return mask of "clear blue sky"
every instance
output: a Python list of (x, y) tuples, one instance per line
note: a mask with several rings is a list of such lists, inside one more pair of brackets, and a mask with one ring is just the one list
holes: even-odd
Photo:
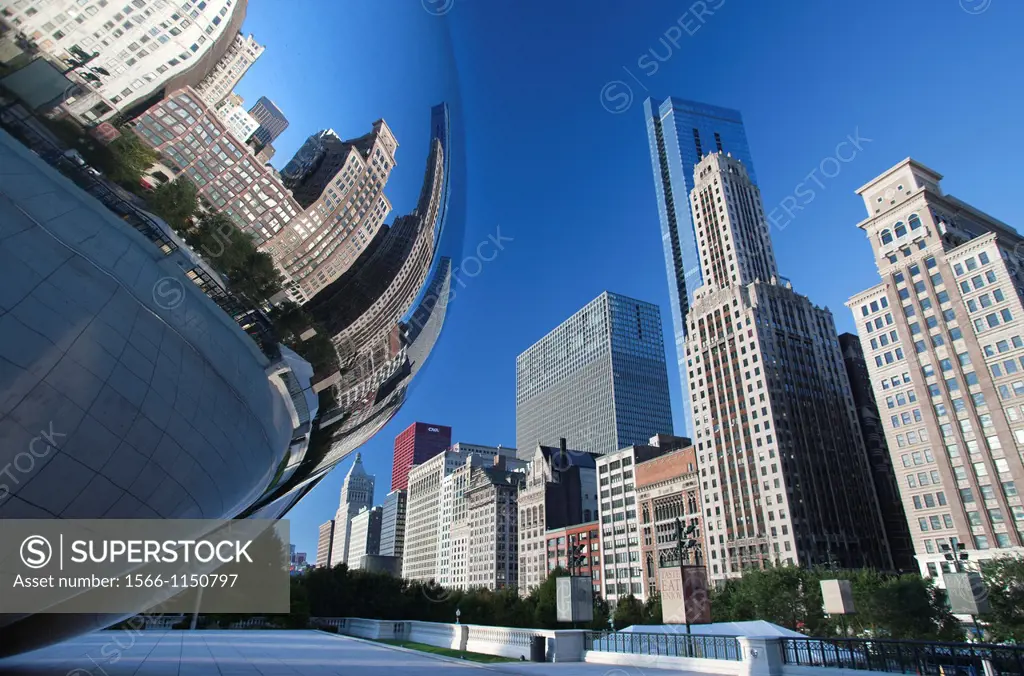
[[(666, 276), (642, 106), (643, 97), (674, 95), (742, 110), (767, 212), (779, 204), (849, 136), (859, 131), (863, 149), (823, 186), (782, 231), (772, 230), (779, 265), (798, 291), (832, 310), (840, 331), (854, 330), (845, 299), (878, 282), (867, 241), (855, 226), (866, 214), (853, 190), (909, 155), (947, 176), (943, 188), (1014, 226), (1024, 218), (1018, 162), (1024, 151), (1021, 123), (1024, 4), (1016, 0), (864, 0), (855, 3), (704, 0), (715, 13), (696, 18), (688, 2), (457, 0), (444, 17), (431, 16), (421, 7), (444, 7), (442, 0), (303, 1), (285, 13), (277, 3), (251, 2), (246, 26), (268, 49), (238, 88), (250, 102), (265, 93), (279, 104), (293, 123), (279, 143), (279, 167), (309, 133), (329, 125), (343, 136), (363, 133), (378, 116), (394, 127), (400, 143), (398, 165), (386, 192), (403, 213), (416, 199), (425, 151), (425, 109), (455, 81), (444, 60), (427, 52), (446, 49), (442, 30), (450, 29), (465, 121), (468, 176), (465, 256), (500, 227), (506, 249), (457, 291), (442, 338), (401, 413), (362, 450), (368, 471), (376, 474), (378, 503), (389, 487), (393, 436), (414, 420), (452, 425), (455, 440), (511, 446), (515, 441), (515, 356), (605, 288), (661, 304), (669, 365), (674, 362)], [(293, 542), (314, 556), (317, 525), (335, 512), (346, 461), (291, 513)], [(635, 98), (625, 111), (614, 115), (602, 105), (602, 90), (611, 81), (625, 82)], [(620, 83), (606, 90), (608, 107), (617, 108), (627, 100)], [(670, 370), (675, 419), (681, 419), (677, 374)]]

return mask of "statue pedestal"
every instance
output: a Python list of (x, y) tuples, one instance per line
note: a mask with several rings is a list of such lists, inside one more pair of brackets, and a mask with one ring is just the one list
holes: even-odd
[(705, 566), (695, 565), (670, 565), (659, 568), (658, 589), (661, 597), (663, 624), (702, 624), (711, 622), (710, 605), (707, 589), (707, 574)]

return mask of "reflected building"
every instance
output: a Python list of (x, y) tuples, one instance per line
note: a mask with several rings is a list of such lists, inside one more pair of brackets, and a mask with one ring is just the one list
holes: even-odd
[(261, 125), (254, 134), (253, 141), (263, 147), (270, 145), (289, 125), (289, 121), (275, 103), (265, 96), (261, 96), (249, 112)]
[(323, 130), (309, 137), (280, 173), (283, 182), (310, 220), (308, 225), (300, 221), (290, 224), (265, 243), (264, 248), (273, 258), (286, 277), (286, 288), (295, 302), (305, 302), (334, 281), (357, 260), (384, 224), (384, 220), (391, 211), (391, 203), (382, 192), (396, 163), (397, 140), (384, 120), (377, 120), (370, 133), (344, 142), (332, 129)]
[[(451, 200), (448, 188), (450, 166), (462, 176), (462, 161), (456, 163), (442, 151), (452, 144), (448, 104), (440, 104), (432, 109), (431, 122), (432, 137), (424, 183), (416, 211), (408, 217), (416, 221), (414, 245), (406, 250), (403, 264), (375, 267), (379, 275), (390, 275), (390, 283), (382, 284), (359, 272), (373, 263), (364, 252), (351, 271), (321, 291), (303, 307), (330, 333), (341, 324), (336, 317), (368, 317), (360, 323), (376, 327), (360, 350), (339, 350), (341, 370), (325, 383), (324, 397), (329, 404), (321, 410), (317, 431), (301, 466), (290, 480), (276, 482), (253, 507), (248, 514), (281, 513), (307, 492), (341, 460), (355, 451), (390, 421), (405, 399), (412, 377), (422, 368), (438, 338), (447, 313), (447, 300), (451, 284), (451, 257), (438, 255), (440, 248), (450, 252), (461, 247), (463, 213), (461, 199)], [(345, 294), (342, 288), (363, 289), (364, 294)], [(371, 286), (379, 292), (379, 297), (365, 290)]]
[(129, 120), (165, 97), (166, 93), (188, 86), (200, 86), (213, 103), (226, 95), (252, 62), (262, 53), (263, 47), (239, 34), (247, 9), (247, 0), (208, 0), (187, 13), (177, 4), (167, 2), (93, 3), (87, 7), (76, 0), (2, 2), (0, 20), (33, 41), (39, 50), (69, 68), (85, 54), (94, 55), (88, 66), (103, 68), (109, 75), (87, 83), (78, 70), (70, 74), (79, 86), (65, 101), (66, 109), (86, 125), (112, 119)]
[[(0, 518), (144, 517), (183, 518), (281, 518), (337, 464), (378, 432), (402, 406), (414, 375), (422, 368), (443, 327), (451, 283), (451, 257), (461, 251), (463, 204), (448, 194), (450, 172), (463, 181), (461, 154), (453, 161), (447, 105), (441, 104), (432, 115), (430, 148), (423, 197), (405, 225), (405, 238), (379, 269), (390, 279), (359, 306), (373, 317), (347, 314), (342, 329), (351, 327), (340, 371), (328, 386), (312, 388), (312, 367), (289, 348), (251, 337), (248, 314), (225, 309), (223, 284), (173, 233), (129, 206), (126, 218), (107, 210), (6, 133), (0, 132), (0, 233), (0, 254), (12, 263), (0, 268), (0, 408), (1, 452), (25, 446), (50, 419), (67, 440), (0, 504)], [(122, 616), (42, 615), (0, 615), (0, 655), (28, 650), (113, 624)], [(194, 152), (203, 144), (234, 142), (192, 91), (185, 88), (153, 110), (146, 132), (184, 138), (174, 126), (201, 117), (217, 132), (195, 140)], [(250, 158), (246, 150), (240, 162), (257, 178), (237, 185), (275, 183), (277, 177), (245, 164)], [(154, 289), (161, 280), (175, 286), (173, 308)], [(160, 121), (169, 101), (180, 107), (169, 126)], [(330, 305), (313, 296), (319, 311), (330, 315)], [(192, 156), (179, 166), (204, 170)], [(339, 526), (324, 532), (334, 545)], [(199, 110), (198, 116), (180, 95), (188, 96)], [(369, 262), (361, 253), (352, 267)], [(54, 237), (60, 247), (43, 246)], [(284, 188), (283, 201), (295, 200)]]

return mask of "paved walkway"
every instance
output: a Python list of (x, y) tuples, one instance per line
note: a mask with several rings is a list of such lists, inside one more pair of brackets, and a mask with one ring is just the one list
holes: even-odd
[(662, 670), (612, 667), (604, 665), (574, 664), (538, 664), (511, 662), (486, 665), (444, 658), (355, 639), (312, 631), (148, 631), (143, 632), (105, 631), (78, 638), (52, 647), (0, 661), (0, 676), (204, 676), (441, 676), (455, 672), (463, 676), (486, 676), (490, 674), (517, 674), (527, 676), (634, 676), (669, 673)]

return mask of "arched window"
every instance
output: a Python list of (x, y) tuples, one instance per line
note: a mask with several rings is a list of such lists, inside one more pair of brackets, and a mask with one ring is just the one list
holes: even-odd
[(912, 231), (920, 228), (922, 224), (917, 214), (911, 214), (908, 219), (909, 225)]
[(896, 238), (901, 238), (906, 236), (907, 232), (906, 225), (902, 222), (897, 222), (894, 227), (894, 230)]
[(891, 231), (887, 229), (880, 232), (880, 238), (881, 244), (885, 245), (893, 243), (893, 239)]

